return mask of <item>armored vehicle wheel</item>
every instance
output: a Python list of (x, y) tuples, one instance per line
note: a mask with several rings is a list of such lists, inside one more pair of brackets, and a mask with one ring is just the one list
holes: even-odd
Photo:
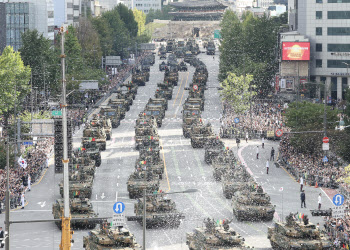
[(135, 195), (133, 195), (133, 194), (129, 192), (129, 198), (131, 199), (135, 199)]
[(232, 195), (227, 193), (224, 195), (226, 199), (232, 199)]
[(109, 134), (107, 134), (107, 136), (106, 140), (110, 140), (111, 139), (111, 135)]
[(221, 175), (215, 171), (214, 170), (213, 175), (214, 179), (217, 181), (221, 181)]
[(192, 139), (191, 140), (191, 145), (194, 149), (195, 148), (197, 147), (195, 143), (194, 143)]
[(189, 133), (187, 133), (184, 131), (183, 130), (183, 134), (185, 138), (190, 138), (190, 137)]

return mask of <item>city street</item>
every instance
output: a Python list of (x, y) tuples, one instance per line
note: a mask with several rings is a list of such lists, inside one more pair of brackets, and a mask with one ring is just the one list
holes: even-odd
[[(208, 217), (218, 220), (226, 219), (233, 220), (230, 226), (245, 238), (247, 245), (253, 246), (257, 249), (271, 249), (270, 243), (267, 237), (267, 228), (273, 225), (274, 221), (270, 222), (238, 222), (233, 216), (230, 201), (223, 196), (221, 182), (214, 181), (212, 167), (204, 162), (204, 149), (195, 149), (191, 147), (190, 140), (183, 137), (182, 132), (182, 105), (189, 94), (184, 89), (192, 80), (194, 68), (188, 65), (189, 72), (179, 72), (179, 81), (173, 92), (173, 98), (168, 103), (168, 108), (162, 127), (158, 129), (163, 149), (161, 156), (165, 159), (166, 169), (161, 185), (161, 189), (166, 192), (181, 191), (192, 188), (199, 189), (197, 193), (168, 195), (175, 202), (178, 210), (184, 213), (185, 218), (177, 229), (148, 229), (146, 235), (146, 249), (188, 249), (186, 245), (186, 232), (191, 232), (195, 227), (203, 226), (203, 220)], [(107, 142), (107, 150), (102, 153), (102, 164), (96, 171), (93, 187), (92, 201), (96, 212), (102, 217), (113, 217), (113, 205), (116, 200), (124, 202), (126, 206), (125, 215), (134, 215), (134, 204), (137, 200), (129, 200), (126, 183), (129, 176), (134, 170), (134, 166), (139, 153), (135, 148), (134, 135), (135, 120), (144, 108), (149, 98), (154, 96), (157, 89), (157, 84), (163, 80), (165, 73), (159, 71), (160, 58), (156, 55), (156, 63), (151, 67), (150, 80), (145, 87), (139, 87), (137, 96), (133, 104), (118, 128), (114, 129), (112, 139)], [(256, 180), (271, 197), (272, 204), (276, 205), (275, 221), (280, 220), (290, 213), (300, 212), (309, 215), (310, 221), (315, 224), (323, 221), (322, 217), (312, 217), (309, 209), (316, 209), (318, 193), (322, 193), (323, 199), (323, 208), (331, 207), (332, 202), (321, 189), (308, 186), (305, 187), (307, 208), (300, 209), (300, 185), (282, 168), (277, 168), (270, 161), (270, 173), (266, 174), (266, 162), (269, 158), (272, 145), (278, 153), (278, 141), (265, 141), (265, 149), (261, 149), (261, 141), (255, 140), (246, 142), (242, 140), (241, 146), (238, 151), (234, 140), (224, 139), (226, 145), (233, 148), (235, 155), (251, 172)], [(58, 184), (62, 178), (62, 174), (54, 174), (53, 163), (53, 158), (51, 164), (41, 182), (32, 187), (32, 191), (26, 193), (26, 199), (28, 203), (24, 210), (12, 211), (10, 219), (15, 221), (20, 220), (53, 219), (51, 208), (56, 199), (60, 198)], [(17, 224), (11, 225), (10, 249), (58, 249), (60, 241), (61, 232), (53, 222)], [(208, 88), (205, 92), (205, 108), (202, 116), (205, 123), (209, 122), (213, 125), (215, 133), (219, 134), (220, 120), (222, 109), (218, 88), (219, 57), (218, 53), (213, 57), (202, 53), (197, 56), (206, 64), (209, 72)], [(88, 230), (78, 230), (73, 234), (74, 242), (72, 249), (83, 249), (83, 236), (88, 235)], [(127, 222), (127, 226), (136, 237), (137, 243), (142, 244), (142, 226), (137, 222)], [(81, 143), (82, 129), (74, 135), (74, 147), (78, 147)], [(260, 148), (260, 160), (256, 159), (255, 149), (258, 144)], [(0, 221), (4, 221), (4, 214), (0, 214)]]

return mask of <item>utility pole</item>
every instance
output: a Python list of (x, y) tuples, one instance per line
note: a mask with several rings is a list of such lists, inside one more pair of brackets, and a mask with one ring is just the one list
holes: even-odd
[(10, 226), (9, 221), (10, 221), (9, 217), (10, 211), (10, 200), (9, 181), (9, 168), (10, 170), (9, 163), (9, 138), (7, 138), (6, 144), (6, 162), (7, 160), (6, 167), (6, 186), (5, 203), (6, 201), (5, 208), (5, 230), (7, 233), (7, 235), (5, 235), (5, 248), (6, 250), (10, 250), (9, 240), (10, 234)]
[(327, 137), (327, 118), (326, 109), (328, 96), (327, 95), (327, 90), (326, 83), (324, 83), (325, 88), (324, 91), (324, 122), (323, 120), (324, 126), (324, 137)]
[(69, 161), (68, 156), (68, 151), (67, 128), (67, 113), (66, 94), (66, 90), (65, 67), (65, 58), (66, 56), (64, 52), (64, 48), (65, 34), (64, 27), (61, 27), (60, 31), (61, 35), (61, 59), (62, 81), (62, 101), (61, 105), (62, 111), (62, 117), (63, 139), (63, 158), (62, 160), (64, 167), (63, 173), (64, 177), (63, 181), (64, 201), (64, 213), (61, 218), (62, 222), (62, 234), (61, 239), (60, 250), (71, 250), (71, 237), (70, 222), (69, 199), (69, 188), (68, 165)]
[(146, 250), (146, 187), (143, 191), (143, 250)]

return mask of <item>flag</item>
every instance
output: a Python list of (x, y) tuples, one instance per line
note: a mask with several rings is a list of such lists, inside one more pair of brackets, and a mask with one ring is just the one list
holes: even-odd
[(220, 225), (220, 221), (218, 219), (217, 221), (217, 225)]
[(92, 137), (89, 137), (89, 141), (92, 141)]
[(304, 214), (302, 214), (301, 218), (304, 219)]
[(25, 159), (21, 158), (23, 157), (21, 155), (20, 158), (18, 160), (19, 165), (23, 168), (25, 169), (27, 167), (27, 163)]

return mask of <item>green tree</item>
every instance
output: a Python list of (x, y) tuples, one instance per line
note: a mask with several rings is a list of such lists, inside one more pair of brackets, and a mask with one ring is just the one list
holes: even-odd
[(252, 99), (256, 94), (256, 92), (251, 90), (251, 88), (254, 88), (254, 85), (250, 85), (253, 80), (253, 76), (251, 75), (242, 76), (237, 76), (233, 73), (229, 72), (227, 77), (221, 84), (222, 89), (221, 94), (222, 98), (226, 101), (232, 106), (236, 113), (241, 114), (245, 112), (249, 107), (249, 105)]
[(4, 115), (4, 122), (6, 126), (8, 123), (8, 119), (13, 112), (14, 108), (15, 100), (18, 104), (29, 92), (30, 90), (29, 79), (30, 81), (31, 70), (29, 66), (25, 66), (22, 60), (19, 52), (15, 52), (11, 46), (7, 46), (4, 50), (0, 57), (0, 87), (1, 91), (0, 100), (0, 115)]
[(133, 11), (126, 6), (126, 5), (119, 3), (117, 7), (116, 7), (121, 19), (124, 23), (129, 32), (131, 37), (136, 37), (138, 34), (138, 27), (139, 27), (135, 17)]
[(95, 17), (97, 18), (92, 18), (92, 24), (95, 30), (98, 32), (99, 36), (100, 43), (103, 56), (105, 56), (110, 55), (112, 51), (113, 41), (112, 34), (112, 30), (109, 25), (106, 18), (100, 17)]
[(68, 26), (68, 31), (66, 32), (65, 39), (65, 44), (66, 66), (67, 66), (66, 73), (69, 75), (73, 75), (78, 74), (82, 71), (83, 67), (82, 48), (79, 42), (77, 37), (77, 33), (73, 25), (69, 25), (71, 26)]
[[(51, 118), (51, 114), (49, 111), (33, 113), (33, 117), (30, 111), (25, 111), (21, 113), (18, 118), (23, 122), (30, 122), (32, 118), (35, 119), (49, 119)], [(31, 125), (22, 123), (21, 126), (21, 133), (29, 133), (30, 131), (30, 126)]]
[(29, 30), (21, 34), (22, 46), (20, 50), (21, 57), (25, 65), (31, 66), (32, 74), (32, 81), (33, 87), (37, 87), (41, 90), (50, 90), (51, 92), (56, 89), (57, 84), (59, 76), (59, 67), (57, 63), (57, 57), (54, 50), (51, 45), (51, 41), (43, 36), (42, 33), (40, 36), (36, 29), (32, 30)]
[(133, 11), (134, 16), (138, 26), (138, 31), (137, 35), (140, 36), (144, 33), (145, 30), (146, 16), (143, 12), (135, 8)]
[[(0, 141), (0, 169), (5, 169), (5, 168), (7, 164), (7, 146), (6, 146), (4, 141)], [(14, 156), (14, 146), (10, 144), (9, 149), (9, 153), (10, 159), (9, 157), (10, 167), (12, 167), (15, 159)]]
[[(285, 114), (286, 118), (286, 125), (294, 132), (317, 131), (323, 131), (324, 105), (322, 104), (316, 104), (308, 102), (297, 102), (290, 104)], [(299, 133), (294, 135), (291, 139), (291, 143), (301, 152), (311, 154), (318, 152), (322, 149), (322, 139), (324, 135), (322, 132), (320, 133)], [(337, 120), (337, 110), (331, 110), (330, 107), (326, 107), (327, 121), (327, 134), (330, 138), (331, 144), (331, 148), (336, 149), (339, 139), (334, 128)]]

